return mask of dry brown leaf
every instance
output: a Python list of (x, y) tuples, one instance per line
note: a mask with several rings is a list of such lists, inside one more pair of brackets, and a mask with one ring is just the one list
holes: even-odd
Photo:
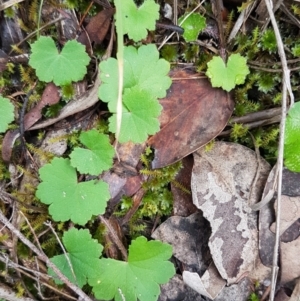
[[(300, 197), (295, 197), (283, 195), (281, 197), (281, 206), (280, 227), (280, 236), (291, 226), (300, 218)], [(276, 229), (276, 223), (273, 223), (270, 228), (273, 233), (275, 233)], [(277, 212), (277, 201), (276, 199), (275, 206), (275, 212)]]
[[(283, 171), (282, 194), (281, 199), (281, 217), (280, 226), (281, 242), (288, 242), (298, 238), (299, 234), (300, 204), (300, 189), (299, 184), (300, 178), (300, 174), (289, 171), (286, 167)], [(259, 215), (259, 253), (263, 264), (271, 267), (273, 258), (273, 250), (275, 242), (275, 215), (277, 206), (276, 205), (276, 194), (269, 204), (268, 204), (261, 209)], [(276, 165), (272, 170), (267, 181), (262, 198), (264, 198), (272, 188), (275, 176)]]
[[(48, 105), (52, 105), (57, 103), (60, 99), (59, 90), (53, 83), (49, 83), (44, 90), (43, 95), (42, 93), (41, 101), (24, 116), (24, 130), (26, 131), (42, 117), (41, 113), (43, 108)], [(2, 157), (5, 162), (9, 162), (11, 157), (13, 147), (16, 140), (20, 135), (19, 129), (13, 130), (7, 132), (3, 140), (2, 147)]]
[[(253, 212), (249, 205), (259, 201), (265, 183), (270, 169), (269, 165), (265, 160), (260, 159), (260, 170), (258, 170), (258, 163), (255, 152), (245, 147), (238, 144), (220, 142), (216, 142), (210, 151), (206, 151), (203, 147), (194, 154), (194, 165), (192, 177), (192, 191), (194, 204), (203, 211), (204, 217), (208, 219), (212, 228), (212, 233), (209, 243), (210, 250), (215, 264), (222, 277), (227, 280), (228, 284), (234, 283), (244, 274), (253, 270), (258, 256), (257, 213)], [(255, 186), (252, 185), (258, 171), (258, 175)]]
[[(276, 195), (274, 195), (271, 201), (260, 209), (259, 214), (259, 255), (262, 262), (265, 266), (272, 267), (273, 256), (273, 252), (275, 241), (275, 237), (274, 233), (270, 229), (271, 223), (275, 221), (274, 210), (274, 202), (276, 198)], [(269, 191), (273, 189), (273, 185), (275, 179), (276, 165), (271, 171), (266, 182), (263, 193), (262, 198), (263, 200), (269, 192)]]
[(184, 270), (199, 273), (201, 276), (206, 270), (210, 261), (210, 254), (207, 245), (209, 234), (207, 230), (209, 226), (207, 221), (203, 217), (202, 213), (198, 212), (186, 217), (175, 216), (171, 217), (157, 228), (152, 234), (152, 238), (158, 239), (164, 242), (171, 244), (173, 248), (173, 255), (183, 264)]
[(177, 300), (184, 301), (207, 301), (207, 299), (203, 297), (196, 292), (192, 289), (185, 285), (181, 276), (176, 274), (168, 283), (161, 285), (161, 293), (158, 299), (158, 301), (179, 301)]
[[(213, 262), (208, 268), (201, 278), (200, 278), (199, 274), (186, 271), (183, 272), (183, 278), (185, 283), (190, 287), (200, 294), (214, 300), (220, 293), (226, 285), (226, 281), (221, 277), (216, 267), (215, 266)], [(233, 299), (236, 300), (236, 298)]]
[(193, 152), (217, 136), (225, 127), (233, 111), (234, 103), (230, 95), (225, 91), (220, 89), (212, 88), (210, 82), (205, 78), (200, 79), (196, 78), (198, 74), (183, 70), (173, 70), (170, 74), (173, 79), (173, 83), (167, 94), (166, 98), (159, 100), (163, 107), (163, 111), (160, 117), (161, 129), (158, 133), (149, 139), (148, 143), (155, 148), (155, 157), (152, 163), (152, 168), (159, 168), (173, 163)]
[(282, 242), (280, 243), (281, 263), (281, 283), (284, 284), (293, 280), (299, 277), (300, 277), (300, 262), (299, 258), (300, 242), (300, 237), (297, 238), (297, 239), (291, 242), (286, 243)]
[(186, 217), (198, 211), (192, 200), (191, 188), (190, 184), (191, 180), (191, 176), (193, 164), (193, 156), (191, 155), (182, 159), (182, 163), (183, 167), (182, 168), (177, 175), (174, 182), (170, 184), (173, 197), (173, 214), (177, 216), (181, 216)]

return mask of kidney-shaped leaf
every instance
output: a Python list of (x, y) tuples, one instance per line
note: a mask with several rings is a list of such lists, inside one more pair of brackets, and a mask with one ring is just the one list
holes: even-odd
[(110, 198), (108, 186), (105, 182), (90, 181), (79, 183), (77, 183), (77, 176), (76, 171), (70, 164), (70, 159), (54, 158), (50, 163), (43, 166), (39, 171), (40, 177), (42, 181), (38, 186), (36, 195), (44, 204), (50, 204), (49, 211), (55, 221), (65, 221), (70, 220), (77, 224), (84, 225), (93, 215), (104, 214), (107, 202)]
[(250, 72), (250, 71), (246, 63), (246, 58), (241, 56), (240, 54), (231, 54), (228, 59), (227, 64), (223, 61), (221, 57), (215, 57), (207, 64), (208, 68), (206, 74), (210, 79), (213, 87), (220, 87), (229, 92), (237, 85), (244, 84), (246, 77)]
[(122, 11), (123, 15), (122, 24), (124, 33), (128, 33), (128, 36), (136, 42), (145, 38), (146, 38), (148, 33), (147, 30), (155, 30), (155, 21), (159, 19), (159, 5), (152, 0), (145, 0), (138, 8), (133, 0), (122, 0)]
[(93, 286), (93, 290), (97, 299), (112, 300), (120, 301), (125, 300), (136, 301), (137, 297), (141, 301), (154, 301), (158, 298), (160, 291), (159, 285), (167, 282), (175, 274), (175, 270), (173, 264), (167, 260), (172, 256), (172, 247), (159, 241), (149, 241), (144, 237), (141, 236), (134, 240), (129, 248), (128, 262), (123, 262), (112, 259), (101, 259), (101, 268), (95, 277), (89, 278), (89, 284)]
[(80, 140), (88, 149), (80, 148), (75, 148), (70, 156), (72, 166), (77, 168), (81, 173), (87, 173), (93, 175), (99, 175), (102, 171), (107, 170), (112, 167), (114, 153), (114, 149), (110, 143), (108, 136), (105, 135), (98, 132), (94, 129), (86, 132), (81, 133)]
[[(159, 168), (173, 163), (193, 152), (217, 136), (223, 129), (226, 125), (233, 111), (234, 103), (230, 95), (226, 92), (220, 89), (212, 88), (207, 79), (192, 79), (196, 75), (184, 70), (176, 70), (172, 71), (173, 83), (167, 93), (167, 97), (160, 100), (163, 110), (160, 117), (161, 129), (158, 133), (149, 139), (149, 144), (155, 148), (155, 157), (152, 163), (153, 168)], [(180, 79), (177, 82), (176, 78)]]
[(86, 68), (90, 60), (89, 56), (87, 54), (83, 45), (74, 40), (67, 42), (59, 54), (58, 51), (52, 38), (48, 37), (40, 37), (36, 42), (31, 45), (32, 54), (30, 55), (29, 65), (34, 68), (39, 79), (46, 82), (50, 82), (53, 81), (57, 86), (65, 85), (73, 81), (78, 81), (82, 79), (86, 73), (87, 69)]

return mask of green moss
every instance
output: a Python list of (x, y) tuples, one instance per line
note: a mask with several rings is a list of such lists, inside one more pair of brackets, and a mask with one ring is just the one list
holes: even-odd
[(71, 82), (70, 84), (64, 85), (62, 88), (62, 95), (64, 99), (65, 100), (69, 100), (75, 95), (75, 91), (73, 86)]
[(275, 35), (274, 30), (270, 29), (267, 29), (263, 34), (263, 35), (261, 39), (261, 45), (263, 50), (267, 50), (270, 54), (273, 53), (275, 53), (277, 50), (277, 44)]
[(178, 52), (177, 46), (175, 45), (171, 45), (167, 44), (166, 46), (165, 44), (161, 50), (161, 56), (166, 60), (170, 62), (175, 61), (177, 60)]

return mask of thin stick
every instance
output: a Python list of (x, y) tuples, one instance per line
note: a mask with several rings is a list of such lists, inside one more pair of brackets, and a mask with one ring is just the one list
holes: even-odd
[(52, 263), (48, 257), (42, 252), (33, 244), (16, 228), (11, 224), (3, 214), (1, 210), (0, 211), (0, 221), (15, 235), (26, 245), (35, 253), (36, 253), (41, 260), (47, 264), (47, 266), (51, 268), (56, 274), (59, 279), (63, 282), (79, 296), (81, 297), (83, 301), (92, 301), (82, 290), (71, 282), (69, 280), (66, 276), (62, 274), (62, 273), (56, 265)]
[[(204, 1), (205, 3), (205, 0), (201, 1), (190, 13), (186, 15), (182, 21), (177, 25), (181, 26), (186, 19), (201, 6)], [(171, 33), (168, 37), (167, 36), (158, 48), (159, 51), (166, 43), (175, 33), (174, 31), (173, 33)]]
[[(29, 278), (36, 280), (36, 276), (37, 274), (44, 279), (41, 280), (43, 286), (45, 286), (57, 293), (60, 294), (65, 297), (72, 300), (78, 300), (78, 299), (69, 295), (68, 295), (61, 290), (60, 290), (55, 287), (50, 285), (46, 282), (47, 280), (52, 278), (52, 277), (48, 275), (35, 270), (33, 270), (15, 263), (6, 256), (8, 255), (0, 254), (0, 261), (2, 262), (9, 267), (14, 268), (12, 269), (17, 270)], [(0, 297), (2, 297), (1, 292), (0, 293)], [(29, 272), (27, 274), (26, 270), (27, 271)]]
[(23, 0), (9, 0), (5, 2), (6, 3), (0, 4), (0, 11), (2, 11), (16, 4), (25, 1)]
[(65, 256), (71, 271), (74, 278), (77, 283), (77, 280), (72, 264), (68, 255), (62, 243), (57, 234), (53, 228), (51, 224), (51, 222), (45, 222), (44, 224), (49, 227), (54, 235), (55, 235), (56, 239), (58, 242)]
[(293, 104), (294, 102), (294, 97), (292, 91), (290, 80), (290, 72), (288, 68), (285, 54), (284, 47), (278, 27), (276, 21), (272, 8), (272, 4), (271, 0), (265, 0), (266, 5), (275, 34), (277, 43), (278, 51), (281, 61), (283, 70), (282, 103), (282, 113), (281, 117), (280, 130), (278, 156), (277, 166), (276, 170), (278, 175), (277, 198), (277, 205), (276, 228), (276, 233), (274, 249), (273, 254), (272, 277), (271, 286), (271, 290), (269, 298), (269, 301), (273, 301), (274, 300), (278, 270), (278, 261), (279, 241), (280, 227), (281, 205), (282, 178), (283, 163), (284, 143), (285, 125), (287, 109), (287, 90), (289, 93), (290, 99), (290, 103)]
[(126, 262), (128, 259), (128, 257), (127, 252), (123, 244), (120, 240), (118, 236), (115, 232), (113, 228), (111, 226), (109, 222), (103, 216), (99, 215), (99, 217), (102, 223), (105, 225), (109, 232), (109, 234), (113, 240), (114, 241), (121, 252), (124, 259)]
[(24, 214), (20, 209), (19, 212), (22, 215), (30, 229), (38, 246), (41, 252), (42, 252), (42, 248), (37, 237), (35, 232), (26, 216)]
[(286, 118), (287, 104), (286, 106), (287, 100), (287, 89), (286, 84), (287, 83), (283, 82), (283, 90), (282, 95), (283, 93), (282, 112), (282, 117), (280, 125), (279, 147), (278, 154), (278, 158), (276, 170), (276, 174), (278, 174), (277, 199), (277, 208), (275, 240), (273, 255), (272, 274), (271, 289), (269, 301), (273, 301), (274, 300), (278, 270), (278, 258), (279, 244), (280, 228), (281, 206), (282, 179), (283, 163), (284, 141), (285, 126)]
[(284, 47), (279, 30), (273, 11), (272, 7), (273, 7), (271, 0), (265, 0), (266, 5), (270, 18), (274, 31), (276, 39), (278, 49), (278, 53), (280, 57), (282, 65), (283, 72), (284, 74), (283, 81), (285, 81), (285, 85), (289, 93), (290, 101), (291, 106), (294, 102), (294, 97), (291, 86), (290, 77), (290, 70), (288, 69), (287, 62), (285, 54)]

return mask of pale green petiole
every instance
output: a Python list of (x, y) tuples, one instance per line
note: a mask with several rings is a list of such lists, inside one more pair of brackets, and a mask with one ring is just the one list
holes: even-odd
[(122, 118), (122, 103), (123, 81), (123, 72), (124, 64), (123, 66), (124, 59), (123, 61), (124, 48), (123, 35), (124, 37), (123, 29), (122, 6), (122, 0), (115, 0), (116, 14), (116, 18), (115, 16), (116, 21), (117, 43), (117, 50), (118, 72), (118, 95), (116, 113), (116, 148), (117, 146), (117, 141), (118, 143), (121, 128)]

